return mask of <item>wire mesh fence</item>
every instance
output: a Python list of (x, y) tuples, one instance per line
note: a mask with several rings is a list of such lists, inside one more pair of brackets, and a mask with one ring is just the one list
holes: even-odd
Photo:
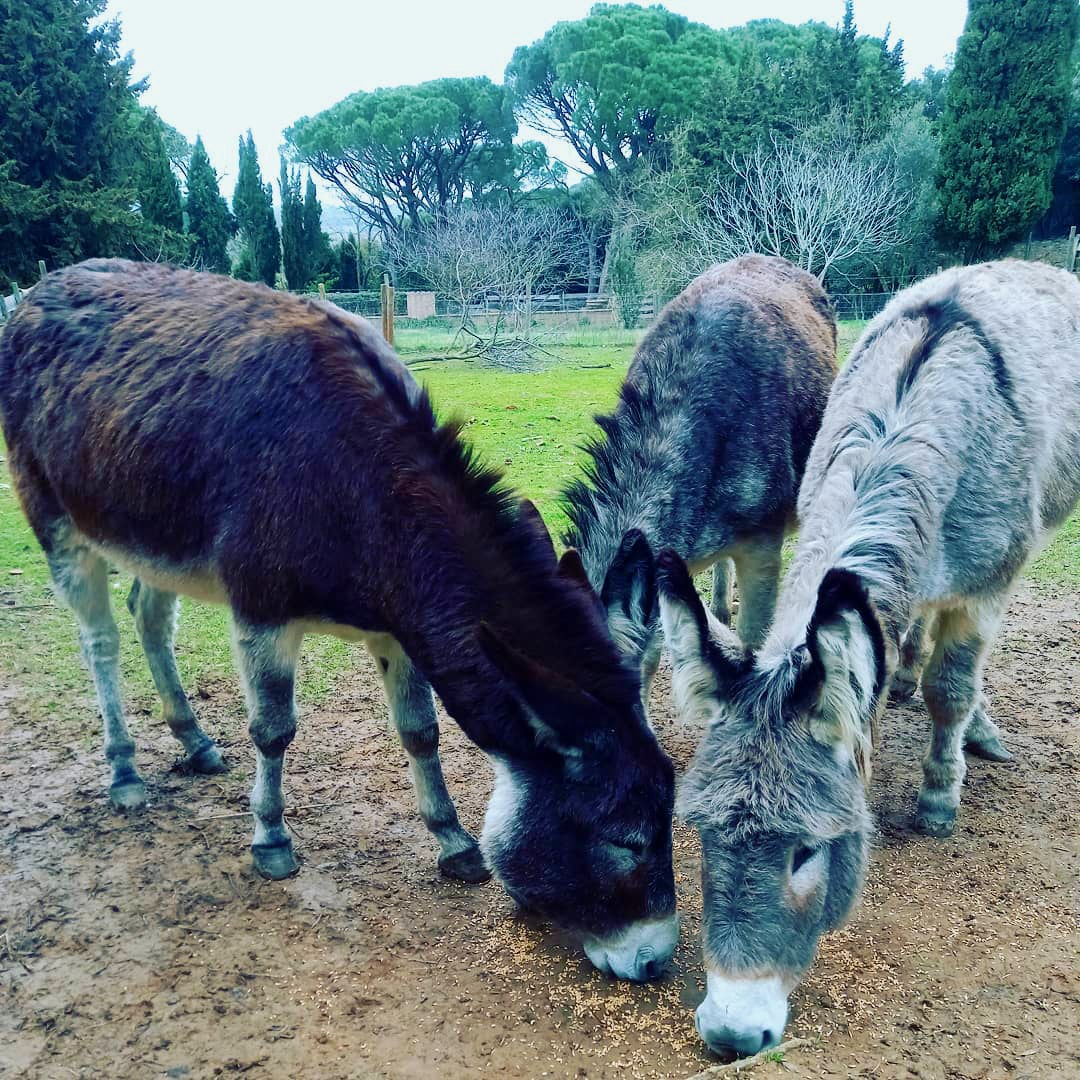
[[(590, 321), (617, 321), (619, 314), (614, 296), (562, 291), (536, 293), (526, 296), (490, 292), (466, 301), (435, 293), (433, 318), (451, 320), (461, 318), (464, 305), (470, 318), (490, 318), (511, 312), (518, 316), (542, 316), (546, 322), (553, 317), (588, 317)], [(896, 293), (892, 292), (844, 292), (830, 294), (838, 319), (864, 321), (872, 318), (882, 310)], [(327, 292), (326, 299), (347, 311), (375, 320), (381, 316), (380, 293), (372, 292)], [(649, 325), (670, 297), (667, 292), (647, 292), (641, 297), (639, 325)], [(396, 289), (394, 297), (394, 319), (410, 318), (407, 289)]]

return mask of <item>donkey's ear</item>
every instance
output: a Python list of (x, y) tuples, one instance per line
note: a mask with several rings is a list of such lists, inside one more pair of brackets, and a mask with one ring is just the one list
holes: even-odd
[(581, 753), (580, 730), (587, 730), (597, 717), (608, 711), (601, 701), (569, 680), (538, 663), (503, 641), (487, 623), (481, 623), (478, 634), (479, 643), (484, 654), (510, 683), (521, 704), (536, 743), (569, 758), (579, 757)]
[(736, 634), (707, 610), (701, 600), (685, 563), (673, 549), (664, 549), (656, 559), (657, 583), (660, 609), (666, 643), (674, 659), (709, 658), (719, 669), (723, 677), (732, 678), (743, 672), (747, 664), (747, 654)]
[(559, 560), (557, 571), (560, 577), (572, 582), (582, 589), (594, 604), (596, 610), (602, 618), (606, 619), (606, 612), (589, 579), (579, 552), (573, 548), (568, 548)]
[(849, 570), (834, 567), (828, 571), (819, 588), (816, 606), (808, 626), (805, 649), (800, 651), (798, 675), (794, 692), (796, 704), (809, 713), (811, 733), (825, 745), (847, 745), (857, 760), (867, 748), (865, 744), (885, 682), (886, 670), (885, 640), (880, 620), (861, 578)]
[(619, 610), (628, 618), (639, 625), (647, 626), (653, 622), (657, 613), (656, 566), (652, 551), (644, 534), (639, 529), (631, 529), (624, 536), (619, 549), (606, 575), (601, 591), (601, 599), (608, 612)]
[(707, 612), (694, 586), (688, 569), (682, 559), (672, 549), (665, 549), (656, 560), (660, 611), (665, 641), (673, 662), (673, 687), (680, 712), (696, 715), (710, 711), (706, 696), (724, 694), (731, 682), (747, 668), (748, 659), (735, 634)]
[(560, 576), (566, 578), (586, 587), (592, 591), (592, 587), (583, 564), (580, 554), (575, 548), (568, 548), (558, 561), (557, 571)]
[(522, 519), (530, 523), (538, 535), (546, 542), (546, 546), (550, 553), (550, 560), (553, 564), (556, 560), (556, 551), (547, 526), (532, 500), (524, 498), (520, 500), (519, 511)]

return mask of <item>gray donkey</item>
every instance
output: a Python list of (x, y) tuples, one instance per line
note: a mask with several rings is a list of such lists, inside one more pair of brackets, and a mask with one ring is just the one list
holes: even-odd
[(981, 693), (983, 670), (1020, 569), (1066, 518), (1080, 496), (1080, 285), (1072, 276), (1042, 265), (1005, 261), (946, 271), (900, 294), (865, 330), (833, 392), (799, 492), (801, 534), (767, 641), (753, 654), (705, 611), (677, 554), (664, 551), (658, 560), (660, 603), (678, 707), (708, 726), (681, 791), (678, 810), (702, 833), (705, 941), (708, 993), (697, 1013), (698, 1030), (710, 1046), (752, 1053), (781, 1039), (787, 1016), (787, 997), (813, 959), (819, 935), (843, 922), (862, 887), (871, 828), (865, 792), (875, 725), (897, 666), (918, 663), (915, 649), (901, 656), (903, 634), (918, 616), (931, 621), (934, 646), (920, 681), (933, 724), (915, 826), (930, 836), (948, 836), (954, 826), (965, 768), (963, 744), (1000, 757), (1000, 740)]
[(794, 524), (798, 485), (836, 373), (836, 325), (828, 299), (816, 278), (783, 259), (751, 254), (708, 269), (667, 305), (638, 347), (613, 414), (595, 418), (607, 438), (590, 443), (587, 476), (568, 487), (564, 501), (571, 524), (565, 543), (579, 550), (589, 578), (604, 603), (613, 637), (625, 656), (642, 669), (645, 703), (659, 659), (661, 645), (651, 547), (673, 547), (698, 572), (713, 565), (713, 611), (723, 623), (731, 622), (731, 560), (737, 572), (740, 595), (738, 630), (743, 640), (755, 646), (763, 640), (774, 610), (784, 532)]

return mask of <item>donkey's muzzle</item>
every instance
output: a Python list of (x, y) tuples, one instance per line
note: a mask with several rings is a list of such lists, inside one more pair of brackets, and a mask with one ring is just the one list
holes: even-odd
[(695, 1024), (698, 1032), (711, 1049), (719, 1053), (735, 1051), (739, 1056), (749, 1056), (776, 1045), (781, 1041), (787, 1019), (787, 989), (780, 977), (731, 978), (710, 971), (707, 975), (707, 995), (695, 1014)]
[(645, 920), (631, 924), (618, 934), (606, 939), (589, 938), (584, 941), (585, 954), (598, 970), (621, 979), (640, 982), (657, 978), (665, 971), (677, 945), (679, 928), (678, 916), (674, 914), (665, 918)]

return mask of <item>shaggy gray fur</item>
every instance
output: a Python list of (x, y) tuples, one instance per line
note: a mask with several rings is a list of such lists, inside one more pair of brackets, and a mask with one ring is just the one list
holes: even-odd
[[(811, 960), (819, 935), (845, 918), (861, 887), (870, 827), (865, 798), (872, 730), (903, 652), (906, 684), (917, 678), (921, 647), (903, 636), (917, 619), (914, 639), (928, 626), (935, 644), (920, 681), (933, 724), (916, 820), (919, 829), (937, 837), (953, 830), (964, 772), (963, 741), (989, 757), (1005, 754), (981, 691), (983, 668), (1019, 570), (1066, 518), (1080, 497), (1080, 284), (1071, 276), (1043, 265), (1006, 261), (946, 271), (900, 294), (867, 328), (835, 385), (799, 496), (801, 539), (782, 588), (773, 628), (760, 652), (745, 658), (729, 630), (714, 624), (702, 633), (690, 598), (662, 580), (661, 605), (681, 708), (706, 716), (709, 726), (681, 792), (679, 811), (702, 832), (705, 868), (704, 951), (710, 970), (780, 972), (793, 986)], [(716, 1045), (734, 1045), (741, 1036), (737, 1003), (722, 1002), (708, 1014), (725, 1018), (705, 1036)], [(823, 869), (808, 898), (792, 903), (793, 862), (820, 855)]]
[(772, 618), (784, 531), (794, 523), (798, 486), (835, 372), (836, 327), (830, 304), (816, 279), (783, 259), (752, 254), (712, 268), (696, 279), (665, 308), (638, 348), (613, 415), (596, 417), (607, 439), (593, 443), (586, 482), (576, 482), (565, 493), (571, 526), (566, 542), (579, 548), (587, 575), (608, 608), (609, 626), (624, 655), (643, 667), (645, 699), (660, 650), (649, 546), (623, 541), (630, 530), (639, 530), (654, 548), (673, 547), (698, 570), (715, 565), (714, 610), (724, 622), (730, 619), (729, 558), (734, 560), (740, 588), (739, 632), (748, 643), (760, 644)]

